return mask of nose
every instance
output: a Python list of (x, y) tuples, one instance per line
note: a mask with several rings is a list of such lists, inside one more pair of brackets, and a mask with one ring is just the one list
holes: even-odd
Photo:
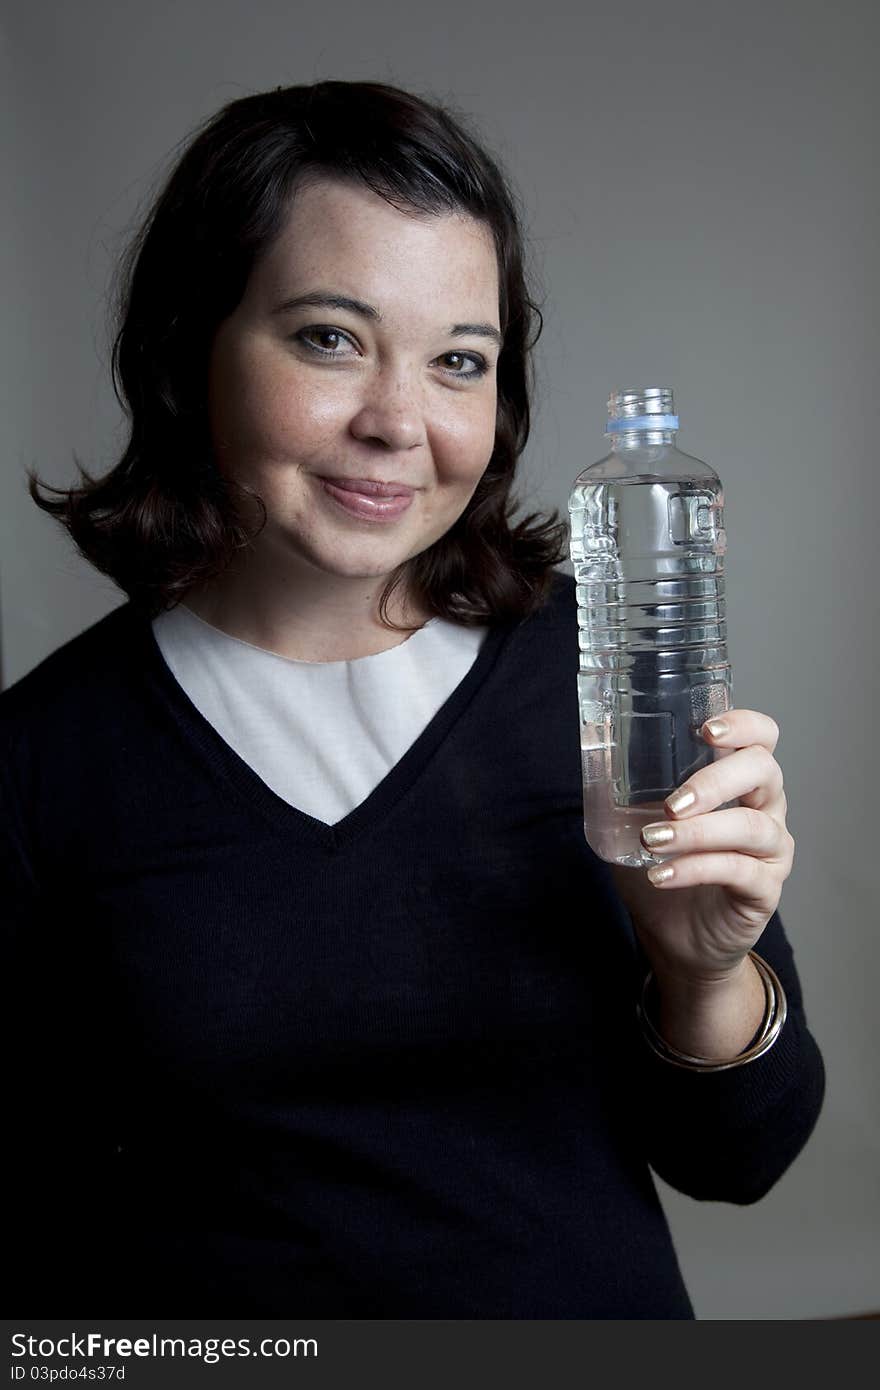
[(401, 371), (395, 375), (380, 369), (366, 387), (350, 426), (352, 434), (363, 442), (377, 442), (389, 449), (407, 450), (425, 442), (426, 433), (420, 393), (417, 387), (405, 379)]

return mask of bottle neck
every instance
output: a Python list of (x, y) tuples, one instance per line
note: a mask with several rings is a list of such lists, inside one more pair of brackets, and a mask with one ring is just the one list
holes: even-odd
[(612, 450), (616, 452), (656, 446), (674, 446), (676, 437), (676, 431), (669, 429), (664, 430), (636, 430), (610, 434)]

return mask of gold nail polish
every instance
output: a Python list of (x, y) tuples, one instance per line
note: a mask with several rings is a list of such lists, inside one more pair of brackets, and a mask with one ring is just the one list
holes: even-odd
[(661, 883), (667, 881), (673, 877), (674, 873), (674, 868), (670, 865), (654, 866), (647, 870), (647, 877), (655, 884)]
[(706, 728), (712, 737), (722, 737), (727, 735), (730, 731), (730, 726), (726, 721), (719, 719), (712, 719), (706, 722)]
[(696, 799), (695, 793), (690, 790), (681, 790), (668, 797), (665, 804), (673, 814), (677, 814), (686, 809), (694, 803)]
[(670, 826), (647, 826), (641, 831), (642, 839), (648, 847), (653, 847), (670, 843), (675, 837), (675, 830)]

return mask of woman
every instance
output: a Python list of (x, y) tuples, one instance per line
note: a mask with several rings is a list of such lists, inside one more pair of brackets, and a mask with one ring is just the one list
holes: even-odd
[(129, 599), (2, 695), (5, 903), (17, 952), (20, 1136), (21, 1287), (43, 1314), (492, 1318), (693, 1318), (650, 1169), (694, 1198), (753, 1203), (784, 1173), (816, 1124), (825, 1082), (777, 905), (793, 856), (772, 718), (734, 709), (714, 741), (726, 754), (689, 779), (693, 804), (667, 810), (676, 838), (675, 876), (664, 885), (599, 862), (584, 841), (573, 661), (578, 636), (573, 581), (554, 568), (565, 555), (566, 524), (533, 516), (513, 528), (511, 486), (528, 434), (534, 320), (515, 205), (498, 166), (447, 110), (381, 84), (327, 82), (251, 96), (227, 106), (190, 142), (131, 251), (113, 360), (132, 435), (116, 469), (48, 501), (31, 478), (33, 500), (63, 521), (85, 557), (120, 586)]

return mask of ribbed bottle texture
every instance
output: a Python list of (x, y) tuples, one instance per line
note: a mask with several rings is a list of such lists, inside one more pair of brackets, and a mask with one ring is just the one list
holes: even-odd
[(674, 447), (678, 423), (669, 387), (615, 390), (608, 401), (611, 452), (578, 475), (569, 499), (570, 549), (576, 582), (579, 631), (579, 696), (585, 836), (593, 851), (606, 862), (639, 867), (665, 859), (642, 848), (639, 837), (643, 825), (665, 818), (664, 799), (696, 770), (714, 760), (717, 751), (697, 734), (705, 720), (732, 707), (732, 672), (728, 659), (724, 591), (725, 537), (722, 482), (712, 467)]

